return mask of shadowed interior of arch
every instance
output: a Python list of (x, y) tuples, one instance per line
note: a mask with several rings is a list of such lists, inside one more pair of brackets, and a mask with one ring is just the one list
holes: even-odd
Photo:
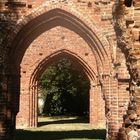
[[(40, 78), (39, 77), (38, 83), (40, 90), (39, 95), (43, 98), (41, 99), (46, 98), (46, 102), (47, 106), (43, 106), (46, 107), (46, 112), (48, 112), (47, 116), (52, 114), (57, 115), (57, 114), (61, 115), (68, 115), (66, 114), (75, 115), (88, 115), (89, 111), (89, 101), (88, 93), (89, 95), (90, 82), (88, 78), (85, 74), (80, 65), (69, 59), (65, 57), (58, 59), (51, 64), (43, 73)], [(50, 110), (50, 106), (57, 107), (57, 110)], [(52, 102), (49, 100), (54, 100), (52, 99), (55, 98), (56, 102)]]
[[(30, 83), (30, 87), (39, 81), (40, 78), (42, 74), (46, 69), (46, 68), (50, 68), (50, 65), (51, 67), (53, 66), (53, 68), (49, 69), (50, 70), (51, 70), (56, 73), (57, 73), (57, 75), (53, 75), (53, 78), (59, 74), (60, 74), (62, 75), (64, 70), (67, 69), (67, 73), (68, 71), (70, 75), (68, 76), (73, 76), (73, 75), (76, 74), (78, 74), (74, 76), (76, 76), (79, 74), (79, 76), (83, 77), (83, 80), (86, 81), (87, 85), (85, 86), (87, 86), (87, 90), (90, 90), (89, 89), (90, 86), (89, 79), (90, 78), (92, 79), (93, 77), (89, 77), (88, 73), (90, 73), (92, 76), (91, 72), (85, 72), (89, 70), (85, 70), (86, 66), (85, 68), (83, 67), (81, 62), (76, 58), (72, 56), (71, 55), (64, 52), (61, 52), (61, 54), (55, 54), (52, 58), (52, 55), (50, 58), (42, 60), (44, 61), (40, 63), (37, 67), (35, 71), (32, 75)], [(69, 62), (68, 63), (68, 64), (66, 63), (65, 65), (71, 65), (71, 67), (69, 66), (64, 66), (61, 64), (64, 60)], [(59, 70), (59, 71), (59, 73), (56, 71), (56, 67), (59, 69), (59, 67), (58, 65), (62, 65), (62, 70)], [(67, 80), (68, 79), (65, 79), (66, 81), (63, 81), (63, 85)], [(66, 73), (63, 73), (65, 74), (64, 77), (67, 77)], [(53, 63), (57, 66), (55, 66), (51, 64), (53, 64)], [(50, 76), (49, 78), (52, 76), (49, 72)], [(63, 86), (62, 86), (62, 88), (66, 88)], [(88, 94), (90, 93), (87, 93), (88, 97), (89, 96)], [(61, 63), (59, 64), (59, 60)], [(71, 73), (70, 72), (73, 72), (73, 74)], [(58, 83), (60, 82), (58, 81), (57, 81)], [(32, 90), (32, 89), (33, 88), (29, 89)], [(50, 82), (49, 85), (51, 84)], [(72, 84), (74, 83), (69, 83)], [(76, 73), (74, 73), (75, 71)], [(49, 80), (51, 79), (47, 79)], [(77, 80), (76, 78), (75, 80)], [(32, 92), (31, 90), (30, 92)], [(86, 91), (88, 92), (90, 91), (88, 91)], [(66, 68), (64, 69), (63, 68)]]
[[(45, 99), (43, 108), (40, 113), (49, 116), (63, 115), (72, 116), (84, 116), (88, 118), (89, 110), (89, 90), (90, 84), (88, 79), (77, 63), (76, 64), (70, 60), (65, 57), (58, 59), (51, 64), (43, 73), (39, 79), (38, 85), (39, 84), (40, 91), (38, 94), (41, 99)], [(60, 119), (60, 125), (63, 121), (64, 118), (64, 122), (67, 122), (67, 121), (65, 117), (63, 118), (63, 116), (61, 121)], [(72, 119), (72, 120), (68, 118), (68, 122), (72, 122), (71, 123), (75, 120), (77, 120), (77, 118)], [(51, 121), (50, 124), (52, 124)], [(39, 101), (38, 104), (39, 106)], [(41, 122), (39, 125), (40, 126)]]

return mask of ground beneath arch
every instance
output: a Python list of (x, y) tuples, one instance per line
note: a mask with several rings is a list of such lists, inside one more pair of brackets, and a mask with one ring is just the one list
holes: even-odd
[(106, 133), (104, 129), (100, 129), (96, 130), (91, 128), (88, 123), (84, 118), (74, 117), (62, 117), (59, 116), (55, 117), (40, 117), (39, 119), (38, 128), (26, 129), (21, 129), (16, 131), (15, 140), (103, 140), (105, 139), (105, 135)]

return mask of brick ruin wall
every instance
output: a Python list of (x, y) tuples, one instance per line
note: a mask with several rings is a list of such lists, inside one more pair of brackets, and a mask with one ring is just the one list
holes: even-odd
[(130, 94), (130, 100), (128, 108), (127, 113), (124, 117), (124, 121), (123, 126), (120, 130), (119, 137), (121, 137), (121, 139), (126, 139), (129, 137), (131, 140), (134, 135), (137, 137), (139, 132), (138, 130), (137, 134), (135, 130), (139, 129), (139, 118), (140, 114), (139, 109), (140, 111), (139, 100), (139, 91), (140, 93), (139, 86), (139, 80), (140, 76), (139, 73), (140, 65), (139, 67), (140, 61), (139, 62), (140, 52), (140, 26), (140, 19), (139, 15), (140, 11), (140, 2), (137, 0), (133, 0), (125, 1), (119, 0), (121, 1), (117, 1), (113, 12), (114, 18), (114, 25), (117, 37), (118, 45), (119, 48), (124, 52), (126, 60), (126, 63), (131, 77), (129, 90)]
[[(102, 36), (108, 41), (109, 47), (107, 52), (110, 57), (112, 78), (112, 87), (114, 91), (115, 96), (114, 98), (112, 94), (112, 100), (108, 103), (112, 105), (110, 106), (109, 110), (117, 110), (111, 113), (114, 115), (106, 114), (108, 119), (110, 117), (110, 122), (116, 122), (108, 128), (108, 132), (109, 136), (115, 135), (115, 139), (117, 139), (117, 132), (120, 127), (118, 140), (123, 140), (134, 131), (131, 135), (136, 135), (135, 131), (136, 127), (139, 127), (140, 119), (139, 121), (140, 109), (140, 87), (140, 52), (140, 20), (139, 16), (140, 10), (140, 4), (139, 0), (115, 0), (64, 0), (48, 0), (50, 1), (42, 0), (38, 0), (34, 1), (30, 0), (20, 0), (6, 1), (0, 1), (0, 30), (1, 30), (0, 34), (1, 38), (0, 43), (0, 74), (1, 90), (2, 94), (0, 97), (0, 104), (2, 108), (0, 118), (0, 139), (9, 139), (13, 134), (12, 130), (15, 126), (15, 116), (19, 110), (17, 106), (18, 106), (19, 99), (18, 95), (20, 90), (17, 84), (16, 86), (11, 83), (18, 83), (18, 79), (19, 75), (13, 74), (8, 70), (8, 67), (12, 67), (8, 62), (8, 52), (14, 48), (10, 48), (10, 47), (14, 39), (20, 30), (30, 21), (44, 12), (56, 8), (64, 9), (67, 11), (86, 21), (87, 26), (92, 27), (93, 25), (98, 29), (97, 34), (98, 38), (102, 40)], [(99, 29), (101, 33), (101, 36), (98, 32)], [(15, 94), (16, 97), (10, 94)], [(81, 15), (85, 16), (81, 18)]]
[[(88, 79), (90, 80), (90, 98), (91, 102), (93, 99), (93, 102), (89, 103), (93, 105), (90, 108), (90, 124), (95, 128), (101, 128), (101, 127), (105, 128), (105, 107), (102, 93), (100, 91), (100, 86), (97, 88), (99, 88), (97, 96), (95, 101), (95, 97), (91, 97), (95, 94), (93, 88), (94, 86), (98, 85), (96, 77), (97, 73), (97, 69), (96, 68), (97, 66), (94, 54), (93, 54), (92, 50), (82, 38), (74, 33), (74, 32), (67, 29), (63, 27), (56, 27), (54, 28), (49, 30), (42, 34), (32, 42), (26, 51), (23, 58), (20, 67), (21, 65), (21, 81), (20, 106), (20, 110), (17, 116), (17, 126), (21, 128), (22, 127), (34, 127), (33, 123), (29, 123), (27, 122), (32, 122), (32, 117), (29, 116), (30, 112), (32, 112), (33, 108), (30, 108), (33, 106), (29, 100), (28, 99), (31, 91), (28, 90), (32, 88), (31, 87), (37, 86), (37, 84), (38, 78), (34, 78), (34, 77), (38, 77), (40, 76), (35, 76), (41, 74), (43, 70), (45, 70), (51, 63), (60, 59), (64, 57), (71, 59), (76, 66), (78, 70), (82, 71), (88, 75)], [(87, 66), (83, 68), (80, 66), (80, 62), (81, 63)], [(35, 82), (31, 82), (32, 80), (30, 79), (35, 79)], [(33, 71), (39, 71), (34, 74), (35, 72)], [(26, 101), (27, 103), (24, 102)], [(96, 106), (95, 104), (96, 101)]]

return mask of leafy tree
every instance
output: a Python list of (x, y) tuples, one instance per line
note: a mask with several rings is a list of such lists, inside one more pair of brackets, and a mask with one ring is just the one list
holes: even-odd
[(43, 98), (45, 99), (45, 103), (44, 112), (45, 114), (56, 115), (67, 115), (65, 114), (74, 115), (83, 115), (88, 113), (89, 103), (88, 103), (89, 98), (88, 95), (89, 97), (88, 91), (89, 93), (89, 82), (84, 74), (75, 66), (73, 62), (68, 59), (64, 58), (56, 62), (49, 66), (46, 70), (42, 75), (39, 81), (40, 86), (42, 93)]

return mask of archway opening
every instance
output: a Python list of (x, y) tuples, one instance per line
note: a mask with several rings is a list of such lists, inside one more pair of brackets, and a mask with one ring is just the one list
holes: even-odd
[[(52, 117), (57, 116), (63, 116), (67, 118), (74, 117), (74, 118), (73, 122), (79, 119), (80, 120), (79, 118), (83, 118), (84, 119), (80, 121), (83, 121), (89, 122), (89, 96), (90, 84), (89, 80), (83, 71), (77, 63), (76, 64), (69, 59), (67, 58), (62, 58), (56, 62), (56, 61), (49, 66), (43, 73), (39, 79), (38, 108), (38, 113), (42, 116)], [(42, 123), (38, 123), (39, 127)]]
[[(90, 111), (89, 102), (92, 104), (92, 99), (89, 98), (90, 94), (95, 94), (90, 91), (91, 85), (91, 80), (84, 67), (80, 64), (78, 60), (71, 56), (65, 53), (62, 53), (51, 59), (49, 59), (42, 64), (42, 66), (37, 68), (37, 72), (33, 74), (32, 82), (30, 93), (33, 95), (30, 107), (31, 106), (37, 107), (35, 100), (43, 96), (45, 97), (45, 102), (51, 102), (51, 104), (45, 104), (46, 108), (45, 106), (42, 113), (40, 110), (41, 117), (37, 113), (38, 121), (38, 128), (33, 129), (25, 129), (22, 133), (18, 131), (16, 138), (20, 138), (23, 137), (27, 139), (32, 136), (32, 139), (39, 140), (40, 136), (46, 139), (72, 139), (70, 140), (79, 139), (105, 139), (106, 132), (105, 128), (101, 128), (95, 129), (89, 125), (89, 109)], [(36, 109), (32, 108), (31, 116), (35, 115)], [(91, 105), (93, 109), (96, 108)], [(50, 97), (51, 99), (46, 100)], [(35, 120), (31, 120), (31, 122)]]
[[(21, 40), (19, 44), (15, 44), (16, 48), (13, 52), (12, 54), (16, 54), (14, 56), (14, 61), (15, 59), (19, 68), (19, 66), (21, 61), (26, 50), (29, 46), (32, 41), (43, 32), (48, 30), (59, 25), (67, 28), (73, 31), (79, 35), (89, 46), (87, 47), (92, 48), (90, 52), (91, 53), (87, 53), (83, 51), (82, 50), (83, 54), (78, 51), (76, 53), (74, 47), (72, 51), (73, 53), (72, 55), (80, 60), (81, 60), (82, 57), (82, 62), (85, 66), (89, 77), (91, 77), (95, 80), (95, 84), (92, 80), (92, 90), (89, 92), (93, 93), (89, 95), (93, 96), (90, 98), (92, 102), (91, 104), (92, 108), (90, 111), (91, 116), (90, 119), (94, 125), (96, 127), (95, 128), (101, 125), (103, 121), (104, 125), (106, 121), (105, 116), (105, 103), (103, 99), (102, 91), (101, 90), (101, 86), (99, 82), (98, 76), (96, 75), (98, 70), (98, 72), (103, 70), (102, 66), (100, 65), (107, 56), (106, 52), (104, 48), (102, 50), (102, 45), (94, 33), (88, 30), (85, 24), (81, 24), (81, 23), (78, 19), (74, 19), (74, 21), (72, 21), (71, 16), (67, 15), (67, 13), (58, 9), (55, 10), (48, 13), (44, 14), (38, 18), (37, 18), (28, 24), (27, 25), (19, 34), (21, 33), (21, 36), (17, 36), (20, 37), (17, 39)], [(36, 87), (37, 85), (36, 76), (35, 79), (29, 86), (30, 91), (30, 95), (26, 95), (29, 94), (24, 92), (26, 92), (25, 90), (29, 91), (28, 90), (23, 88), (23, 97), (30, 98), (26, 105), (29, 106), (29, 107), (27, 112), (28, 116), (26, 114), (27, 120), (26, 118), (27, 122), (26, 124), (23, 122), (25, 126), (27, 123), (27, 126), (32, 127), (36, 126), (35, 122), (37, 121), (30, 118), (34, 117), (36, 114), (36, 110), (33, 109), (36, 108), (35, 100), (37, 100), (34, 95), (33, 96), (35, 90), (36, 93)], [(28, 27), (35, 25), (34, 30), (30, 30), (30, 33), (26, 30), (30, 28)], [(89, 56), (89, 62), (87, 63), (93, 63), (91, 67), (91, 64), (86, 64), (88, 60), (86, 62), (86, 58), (87, 60)], [(93, 66), (97, 69), (94, 73), (92, 67), (92, 66)], [(96, 65), (96, 60), (99, 60), (97, 64), (101, 66), (100, 67)], [(24, 75), (27, 75), (26, 71), (23, 71)], [(59, 15), (54, 18), (49, 18), (53, 16), (55, 17), (55, 15)], [(93, 56), (97, 58), (96, 59), (90, 56), (90, 55), (95, 55)], [(62, 37), (61, 40), (68, 41)], [(40, 59), (43, 53), (39, 53), (40, 57)], [(104, 104), (102, 105), (97, 103), (101, 102), (100, 101)], [(33, 101), (33, 105), (29, 103)], [(61, 47), (61, 49), (63, 53), (64, 48), (62, 49)], [(81, 53), (80, 57), (78, 58), (79, 53), (80, 55)], [(54, 52), (49, 55), (53, 55)], [(98, 107), (100, 111), (98, 113)], [(50, 20), (48, 22), (48, 19), (52, 19)], [(37, 64), (41, 61), (38, 61)], [(80, 46), (82, 49), (82, 45)], [(32, 64), (31, 69), (33, 66)], [(86, 27), (86, 29), (83, 28)], [(86, 44), (85, 46), (83, 48), (85, 48)], [(26, 84), (28, 84), (27, 81)], [(93, 108), (96, 107), (96, 109)], [(45, 23), (44, 21), (45, 18)], [(61, 21), (63, 20), (64, 22)]]

